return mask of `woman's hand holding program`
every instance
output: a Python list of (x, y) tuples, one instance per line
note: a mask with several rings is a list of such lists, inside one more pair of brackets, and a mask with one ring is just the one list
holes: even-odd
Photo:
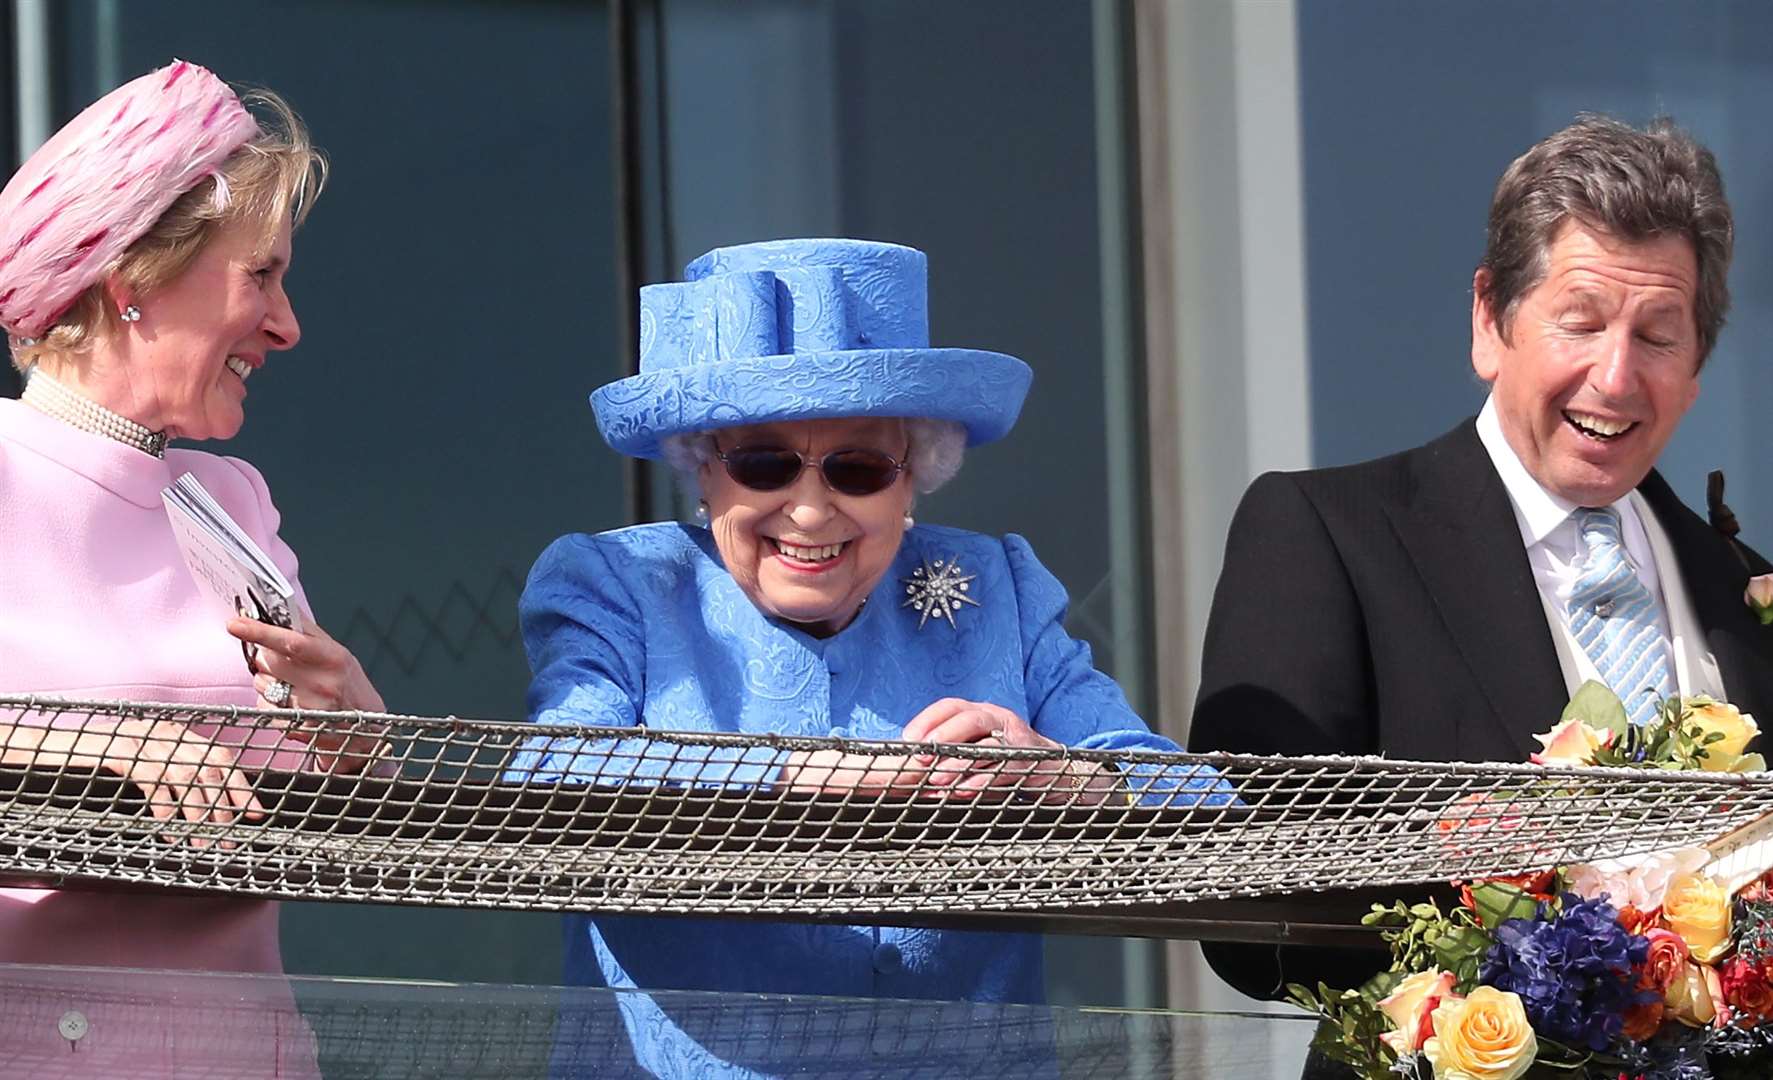
[[(385, 712), (385, 704), (354, 655), (315, 624), (304, 633), (243, 617), (229, 621), (227, 631), (250, 647), (260, 707), (339, 711)], [(385, 748), (380, 730), (341, 731), (329, 726), (303, 724), (286, 729), (285, 736), (308, 743), (315, 750), (318, 763), (326, 771), (358, 773), (376, 761)], [(286, 684), (289, 692), (277, 701), (267, 697), (276, 683)]]

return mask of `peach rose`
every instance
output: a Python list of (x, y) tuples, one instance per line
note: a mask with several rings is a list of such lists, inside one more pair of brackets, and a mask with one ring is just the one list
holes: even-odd
[(1587, 899), (1593, 899), (1605, 893), (1617, 909), (1634, 908), (1642, 918), (1662, 907), (1668, 885), (1677, 876), (1694, 873), (1711, 861), (1711, 855), (1702, 847), (1689, 847), (1645, 855), (1630, 856), (1568, 866), (1564, 872), (1564, 889)]
[(1758, 614), (1773, 607), (1773, 574), (1763, 574), (1751, 578), (1745, 592), (1745, 602)]
[(1593, 728), (1580, 720), (1573, 718), (1562, 721), (1547, 733), (1533, 736), (1542, 744), (1543, 751), (1529, 755), (1533, 764), (1545, 765), (1574, 766), (1592, 764), (1596, 751), (1610, 744), (1614, 734), (1610, 730)]
[(1718, 1017), (1717, 1005), (1722, 1000), (1722, 989), (1716, 971), (1709, 967), (1688, 962), (1681, 976), (1672, 983), (1666, 995), (1665, 1000), (1668, 1015), (1689, 1026), (1702, 1027), (1713, 1023)]
[(1479, 986), (1466, 999), (1446, 998), (1432, 1013), (1434, 1035), (1426, 1040), (1423, 1049), (1432, 1064), (1436, 1080), (1516, 1080), (1532, 1066), (1537, 1052), (1537, 1042), (1519, 997), (1515, 993)]
[(1393, 1030), (1381, 1035), (1381, 1039), (1401, 1056), (1415, 1052), (1421, 1048), (1425, 1039), (1433, 1033), (1431, 1015), (1442, 1000), (1452, 994), (1455, 978), (1452, 974), (1436, 970), (1412, 974), (1400, 982), (1393, 992), (1378, 1003), (1378, 1007), (1393, 1024)]
[(1704, 746), (1701, 767), (1708, 771), (1730, 771), (1745, 753), (1749, 742), (1760, 732), (1751, 714), (1744, 714), (1729, 704), (1698, 695), (1685, 701), (1686, 713), (1682, 721), (1682, 728), (1689, 731), (1696, 727), (1701, 731), (1701, 739), (1714, 733), (1723, 737)]
[(1693, 958), (1702, 963), (1712, 963), (1729, 948), (1731, 941), (1731, 900), (1719, 883), (1699, 874), (1682, 874), (1672, 879), (1664, 896), (1663, 917), (1668, 926), (1684, 940)]

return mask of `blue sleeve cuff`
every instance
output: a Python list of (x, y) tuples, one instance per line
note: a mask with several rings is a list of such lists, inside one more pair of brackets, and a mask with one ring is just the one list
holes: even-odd
[(1234, 787), (1213, 767), (1206, 765), (1171, 765), (1135, 764), (1122, 769), (1122, 775), (1137, 806), (1154, 808), (1207, 806), (1216, 807), (1241, 804)]
[(589, 740), (569, 737), (540, 737), (530, 740), (516, 756), (505, 776), (510, 782), (619, 784), (651, 782), (697, 787), (754, 787), (773, 783), (786, 755), (770, 746), (728, 747), (689, 745), (643, 738)]

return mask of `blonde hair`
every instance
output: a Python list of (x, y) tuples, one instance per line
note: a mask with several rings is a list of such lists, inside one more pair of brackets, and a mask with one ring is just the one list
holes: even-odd
[(243, 92), (240, 100), (258, 116), (260, 133), (232, 153), (212, 175), (181, 195), (107, 270), (103, 278), (81, 295), (43, 336), (35, 340), (12, 339), (12, 362), (21, 373), (48, 356), (64, 360), (88, 351), (99, 330), (119, 324), (119, 315), (107, 301), (106, 282), (114, 279), (144, 298), (181, 276), (222, 229), (243, 222), (257, 222), (263, 227), (262, 246), (268, 250), (285, 219), (300, 227), (324, 187), (330, 166), (324, 152), (313, 146), (305, 124), (280, 96), (266, 89)]

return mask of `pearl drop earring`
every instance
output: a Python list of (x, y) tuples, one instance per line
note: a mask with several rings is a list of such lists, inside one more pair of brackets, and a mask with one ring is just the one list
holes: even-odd
[(694, 515), (696, 521), (703, 526), (707, 525), (710, 519), (710, 513), (708, 503), (704, 500), (699, 500)]
[(907, 512), (903, 519), (904, 528), (909, 529), (915, 525), (915, 518)]

